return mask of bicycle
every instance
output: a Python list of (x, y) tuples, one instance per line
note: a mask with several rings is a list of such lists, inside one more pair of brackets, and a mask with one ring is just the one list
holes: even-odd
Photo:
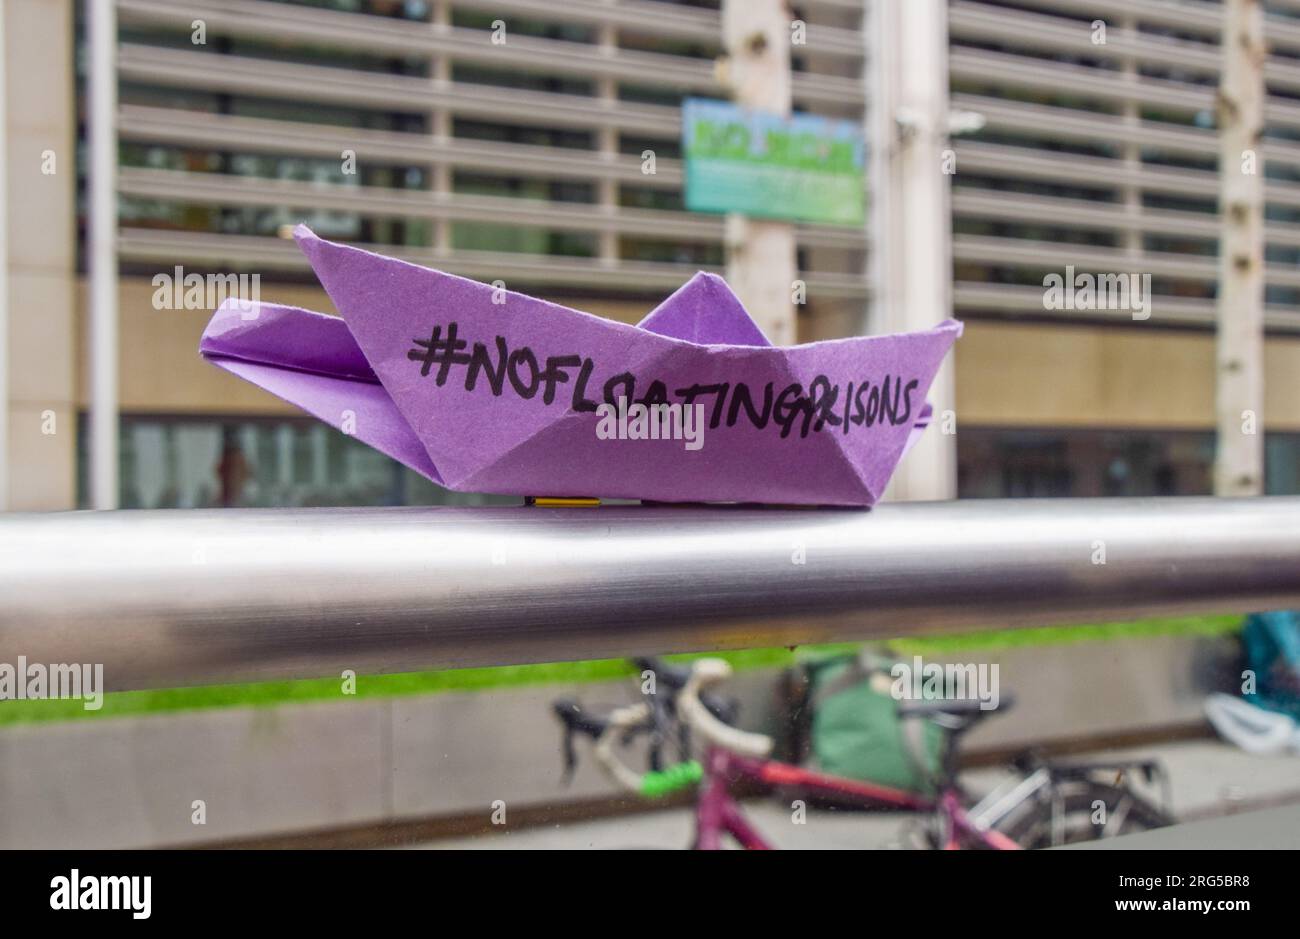
[[(709, 690), (729, 677), (730, 667), (724, 660), (699, 659), (686, 669), (647, 658), (636, 663), (653, 671), (662, 692), (598, 719), (572, 700), (556, 702), (554, 710), (564, 725), (567, 768), (577, 763), (571, 741), (576, 733), (592, 738), (594, 758), (608, 776), (627, 790), (652, 799), (697, 786), (694, 849), (721, 849), (726, 835), (748, 850), (773, 847), (746, 817), (732, 790), (744, 783), (796, 793), (802, 798), (830, 801), (841, 807), (926, 813), (934, 820), (924, 835), (927, 847), (1009, 850), (1058, 844), (1089, 837), (1107, 837), (1173, 823), (1171, 816), (1122, 783), (1125, 773), (1135, 772), (1150, 780), (1163, 775), (1155, 761), (1120, 761), (1105, 763), (1053, 763), (1029, 754), (1014, 765), (1021, 774), (972, 806), (958, 780), (959, 745), (964, 734), (990, 713), (972, 699), (899, 701), (900, 714), (925, 716), (947, 730), (932, 793), (917, 793), (819, 772), (770, 758), (773, 738), (732, 726), (735, 708)], [(653, 735), (648, 772), (640, 773), (623, 763), (614, 752), (615, 742), (631, 740), (643, 732)], [(682, 762), (663, 768), (662, 745), (675, 738)], [(701, 761), (690, 760), (690, 735), (695, 734), (706, 743)], [(1107, 784), (1096, 778), (1099, 773), (1116, 773), (1116, 782)]]

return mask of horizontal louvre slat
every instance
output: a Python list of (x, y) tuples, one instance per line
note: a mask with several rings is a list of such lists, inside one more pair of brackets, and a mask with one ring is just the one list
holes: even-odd
[[(1105, 44), (1094, 44), (1088, 23), (1043, 13), (1030, 13), (967, 0), (957, 0), (950, 5), (950, 34), (954, 40), (976, 40), (1021, 48), (1038, 54), (1059, 53), (1113, 61), (1137, 60), (1147, 64), (1165, 66), (1182, 72), (1199, 73), (1210, 80), (1217, 75), (1220, 65), (1220, 49), (1210, 43), (1184, 40), (1119, 27), (1117, 15), (1107, 19)], [(1266, 78), (1271, 87), (1291, 91), (1300, 90), (1300, 66), (1275, 56), (1266, 63)], [(1296, 25), (1270, 18), (1268, 38), (1273, 43), (1275, 32), (1288, 36), (1300, 36)], [(1154, 9), (1150, 3), (1124, 3), (1131, 13), (1148, 20), (1144, 11)], [(1182, 29), (1187, 24), (1165, 23), (1161, 15), (1161, 25)]]
[[(1222, 5), (1198, 0), (1051, 0), (1042, 4), (1062, 14), (1067, 14), (1091, 21), (1101, 19), (1110, 24), (1132, 17), (1145, 24), (1190, 33), (1197, 33), (1215, 42), (1222, 27)], [(1300, 45), (1300, 23), (1284, 16), (1268, 15), (1265, 21), (1266, 36), (1273, 47)], [(1275, 0), (1265, 0), (1265, 7), (1280, 8), (1287, 7), (1288, 3)], [(1299, 10), (1292, 1), (1290, 8)]]
[[(990, 128), (1085, 144), (1100, 141), (1107, 143), (1130, 143), (1175, 154), (1216, 157), (1218, 152), (1217, 138), (1212, 131), (1147, 121), (1126, 122), (1116, 116), (1060, 107), (1052, 107), (967, 94), (952, 95), (953, 107), (982, 113)], [(1265, 159), (1300, 165), (1300, 145), (1266, 141), (1261, 149)]]
[[(970, 82), (994, 82), (998, 85), (1026, 90), (1049, 91), (1077, 96), (1084, 96), (1111, 103), (1135, 102), (1142, 105), (1192, 112), (1212, 111), (1215, 103), (1214, 87), (1144, 78), (1128, 78), (1120, 73), (1021, 56), (1009, 55), (981, 50), (957, 48), (953, 50), (950, 60), (950, 71), (954, 78)], [(1266, 103), (1266, 120), (1270, 125), (1300, 128), (1300, 104), (1273, 98)]]
[[(953, 213), (965, 217), (1044, 224), (1065, 219), (1071, 227), (1088, 229), (1156, 233), (1179, 237), (1185, 236), (1218, 239), (1221, 224), (1215, 214), (1145, 209), (1139, 213), (1130, 212), (1122, 203), (1105, 203), (1047, 196), (1035, 196), (969, 188), (957, 188), (952, 195)], [(1300, 225), (1275, 224), (1266, 226), (1267, 241), (1271, 244), (1300, 247)]]
[[(964, 141), (956, 150), (960, 170), (1011, 179), (1096, 187), (1135, 187), (1147, 192), (1217, 200), (1217, 175), (1211, 172), (1126, 163), (1117, 159), (1083, 157), (1061, 154), (1050, 154), (1030, 148)], [(1269, 181), (1265, 187), (1266, 199), (1270, 205), (1300, 208), (1300, 185)]]
[[(338, 104), (393, 111), (394, 101), (410, 101), (409, 111), (422, 112), (441, 108), (462, 116), (579, 129), (609, 126), (646, 135), (676, 138), (680, 130), (680, 112), (675, 108), (618, 101), (609, 104), (587, 97), (345, 70), (205, 53), (159, 50), (125, 44), (120, 55), (120, 72), (126, 78), (155, 85)], [(312, 125), (334, 130), (330, 125)]]
[[(120, 172), (119, 191), (137, 197), (220, 205), (285, 206), (354, 212), (373, 216), (480, 221), (571, 231), (613, 231), (629, 235), (719, 242), (724, 234), (721, 217), (694, 213), (619, 208), (616, 212), (603, 212), (597, 205), (550, 202), (532, 199), (458, 195), (375, 187), (346, 186), (212, 174), (126, 168)], [(799, 226), (798, 240), (805, 245), (841, 249), (861, 249), (866, 245), (864, 231), (831, 226)]]
[[(954, 300), (958, 307), (988, 313), (1117, 323), (1134, 323), (1131, 312), (1120, 310), (1074, 311), (1046, 310), (1043, 304), (1044, 291), (1042, 287), (991, 284), (958, 280), (954, 286)], [(1212, 326), (1217, 315), (1213, 300), (1198, 300), (1156, 294), (1151, 300), (1151, 319), (1143, 322), (1161, 325)], [(1272, 331), (1294, 333), (1300, 332), (1300, 314), (1294, 308), (1270, 305), (1265, 307), (1265, 326)]]
[[(983, 264), (1059, 271), (1068, 263), (1082, 270), (1149, 273), (1154, 276), (1213, 283), (1217, 276), (1217, 259), (1213, 257), (1165, 252), (1145, 252), (1135, 257), (1122, 251), (1083, 245), (1025, 239), (958, 235), (953, 238), (953, 255), (956, 260)], [(1270, 284), (1300, 288), (1300, 270), (1293, 267), (1269, 266), (1265, 278)]]
[(422, 166), (437, 164), (490, 171), (513, 176), (571, 180), (608, 179), (659, 188), (679, 188), (683, 180), (679, 161), (657, 159), (655, 175), (642, 173), (640, 156), (616, 156), (603, 160), (593, 151), (389, 132), (206, 114), (133, 107), (122, 109), (120, 121), (122, 139), (199, 147), (325, 157), (338, 160), (343, 149), (354, 149), (360, 157), (382, 163)]
[(951, 37), (955, 40), (975, 40), (1021, 48), (1038, 54), (1059, 53), (1111, 61), (1137, 59), (1147, 63), (1176, 67), (1193, 72), (1217, 73), (1219, 66), (1219, 50), (1205, 43), (1185, 41), (1123, 29), (1114, 22), (1108, 22), (1105, 44), (1094, 44), (1088, 23), (1041, 13), (1030, 13), (967, 0), (956, 0), (950, 5), (949, 24)]
[[(444, 56), (453, 61), (572, 77), (604, 77), (675, 90), (719, 95), (723, 92), (715, 77), (713, 60), (614, 48), (606, 50), (593, 44), (511, 35), (503, 45), (493, 45), (490, 31), (396, 22), (366, 15), (266, 3), (261, 0), (209, 0), (180, 7), (157, 0), (118, 0), (123, 22), (171, 25), (188, 31), (194, 18), (203, 18), (210, 33), (265, 40), (302, 41), (307, 39), (357, 50), (391, 55)], [(862, 83), (856, 79), (801, 73), (793, 78), (795, 101), (837, 107), (861, 107), (864, 102)]]
[(718, 11), (640, 0), (618, 0), (617, 4), (602, 0), (564, 0), (560, 3), (550, 0), (455, 0), (456, 9), (473, 11), (494, 17), (521, 16), (537, 20), (579, 24), (589, 26), (606, 24), (633, 31), (650, 33), (667, 38), (696, 40), (706, 44), (719, 42), (721, 23)]
[[(609, 24), (622, 30), (671, 38), (695, 40), (707, 45), (720, 46), (721, 19), (717, 11), (692, 8), (640, 0), (618, 0), (617, 4), (602, 0), (565, 0), (561, 4), (551, 0), (456, 0), (456, 8), (494, 16), (519, 15), (541, 20), (575, 23), (590, 26)], [(811, 23), (806, 26), (807, 47), (819, 54), (856, 60), (864, 58), (864, 49), (860, 35), (854, 31)], [(850, 3), (841, 9), (852, 8)]]
[[(702, 267), (698, 265), (623, 261), (608, 265), (600, 260), (501, 252), (460, 251), (442, 256), (429, 249), (412, 250), (390, 245), (359, 245), (404, 260), (429, 265), (454, 274), (488, 280), (504, 277), (509, 282), (543, 284), (583, 289), (599, 288), (660, 292), (677, 288)], [(239, 235), (216, 235), (137, 228), (124, 230), (118, 242), (123, 259), (166, 263), (181, 262), (218, 265), (255, 266), (261, 270), (304, 271), (309, 266), (294, 243), (285, 239)], [(858, 275), (808, 274), (807, 281), (810, 298), (863, 300), (869, 295), (866, 281)]]
[(1050, 91), (1114, 103), (1133, 101), (1194, 112), (1213, 107), (1215, 91), (1209, 87), (1144, 78), (1131, 80), (1119, 72), (979, 49), (957, 47), (951, 51), (950, 74), (954, 79), (1039, 92)]

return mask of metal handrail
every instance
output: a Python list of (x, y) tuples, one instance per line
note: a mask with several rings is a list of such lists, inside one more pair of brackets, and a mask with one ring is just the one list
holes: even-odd
[(871, 511), (617, 506), (589, 509), (481, 508), (147, 511), (0, 516), (0, 662), (102, 663), (108, 689), (248, 680), (597, 658), (638, 654), (816, 643), (955, 630), (1300, 607), (1300, 497), (1233, 500), (1207, 498), (973, 501), (881, 505)]

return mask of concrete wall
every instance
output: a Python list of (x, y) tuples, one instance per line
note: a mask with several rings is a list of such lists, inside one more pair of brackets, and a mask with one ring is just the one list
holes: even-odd
[[(234, 709), (0, 729), (0, 848), (131, 847), (227, 840), (449, 815), (490, 817), (493, 801), (504, 800), (509, 824), (511, 811), (617, 794), (585, 755), (571, 787), (560, 785), (559, 729), (549, 703), (560, 696), (576, 696), (597, 709), (631, 701), (638, 691), (630, 681), (573, 686), (549, 685), (488, 692), (456, 693), (385, 699), (355, 699), (263, 709)], [(1182, 726), (1199, 721), (1202, 696), (1220, 683), (1236, 647), (1232, 641), (1167, 637), (1013, 650), (967, 660), (998, 662), (1002, 692), (1014, 691), (1018, 701), (1012, 711), (989, 721), (972, 735), (971, 748), (998, 749), (1038, 742)], [(775, 672), (755, 671), (738, 674), (729, 689), (741, 699), (743, 724), (771, 731), (777, 722), (772, 708)], [(206, 825), (191, 824), (195, 799), (206, 804)]]
[[(1093, 326), (971, 322), (955, 348), (958, 422), (963, 426), (1068, 427), (1210, 430), (1214, 429), (1214, 337), (1212, 332), (1128, 329), (1111, 325)], [(1269, 336), (1265, 344), (1265, 379), (1264, 426), (1271, 431), (1300, 431), (1300, 337)]]

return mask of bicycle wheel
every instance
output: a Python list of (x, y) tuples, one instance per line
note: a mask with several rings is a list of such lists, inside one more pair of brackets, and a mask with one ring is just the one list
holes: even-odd
[(997, 824), (997, 829), (1025, 848), (1043, 848), (1145, 831), (1173, 824), (1173, 818), (1129, 788), (1083, 779), (1061, 781), (1043, 797), (1029, 800), (1014, 809)]

